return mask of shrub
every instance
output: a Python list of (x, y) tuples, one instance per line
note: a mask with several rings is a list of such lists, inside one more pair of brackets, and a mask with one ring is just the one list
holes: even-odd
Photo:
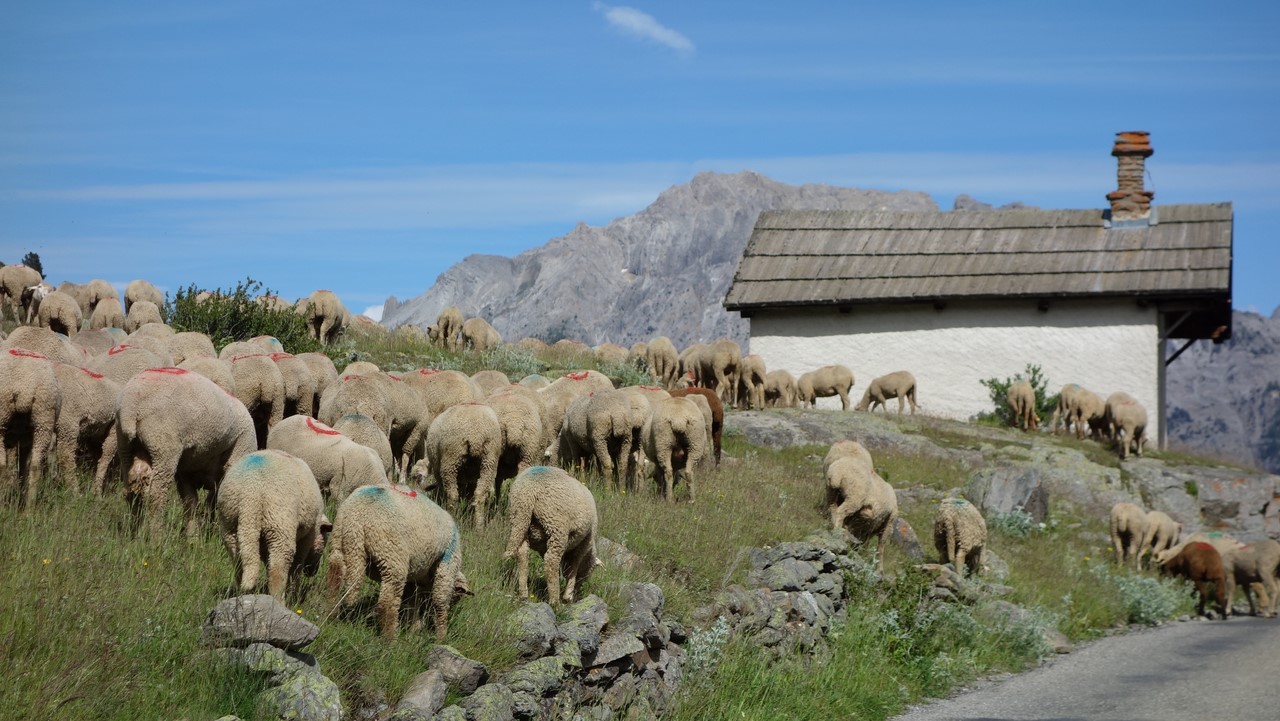
[(988, 528), (993, 531), (1010, 538), (1023, 539), (1030, 535), (1033, 524), (1033, 517), (1020, 507), (1006, 513), (1000, 512), (993, 512), (987, 520)]
[(994, 408), (993, 412), (981, 413), (976, 416), (976, 420), (990, 424), (1005, 425), (1014, 425), (1014, 420), (1007, 401), (1008, 388), (1017, 381), (1026, 380), (1030, 382), (1035, 394), (1037, 414), (1043, 419), (1051, 418), (1058, 404), (1059, 394), (1048, 395), (1047, 390), (1047, 379), (1043, 374), (1041, 367), (1035, 364), (1028, 364), (1023, 372), (1006, 379), (988, 378), (979, 382), (988, 389)]
[(1151, 625), (1173, 617), (1190, 606), (1190, 598), (1181, 582), (1171, 579), (1159, 579), (1151, 576), (1123, 573), (1115, 574), (1106, 564), (1095, 564), (1090, 569), (1090, 574), (1096, 579), (1110, 582), (1117, 590), (1122, 600), (1128, 622)]
[(273, 293), (263, 290), (260, 282), (247, 278), (230, 290), (217, 289), (203, 301), (198, 301), (197, 296), (204, 291), (193, 284), (184, 289), (179, 289), (172, 299), (166, 301), (164, 312), (174, 330), (200, 332), (209, 336), (218, 350), (235, 341), (241, 341), (263, 335), (276, 337), (291, 354), (324, 350), (320, 343), (309, 335), (305, 319), (291, 310), (273, 310), (255, 300), (258, 295)]

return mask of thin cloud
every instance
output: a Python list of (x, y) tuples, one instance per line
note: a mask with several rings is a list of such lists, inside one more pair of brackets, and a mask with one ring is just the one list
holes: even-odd
[(687, 36), (658, 22), (656, 18), (644, 12), (628, 6), (610, 6), (596, 1), (593, 8), (602, 13), (610, 25), (630, 35), (652, 41), (682, 53), (688, 54), (694, 52), (695, 46)]

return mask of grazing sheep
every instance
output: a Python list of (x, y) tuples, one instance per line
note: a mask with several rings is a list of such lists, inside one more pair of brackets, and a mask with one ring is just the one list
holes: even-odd
[(833, 463), (840, 458), (851, 457), (859, 459), (863, 462), (868, 470), (874, 471), (874, 463), (869, 451), (860, 442), (850, 439), (845, 439), (835, 442), (824, 457), (823, 468), (825, 474)]
[(1212, 544), (1201, 542), (1193, 542), (1186, 545), (1164, 564), (1163, 569), (1166, 574), (1191, 580), (1195, 584), (1199, 598), (1197, 610), (1198, 615), (1205, 616), (1205, 606), (1208, 598), (1206, 583), (1214, 583), (1215, 598), (1224, 619), (1228, 614), (1226, 591), (1226, 575), (1221, 556)]
[(128, 312), (137, 301), (148, 301), (159, 307), (163, 307), (165, 303), (165, 297), (157, 287), (145, 280), (135, 279), (127, 284), (124, 294), (124, 310)]
[(432, 421), (427, 433), (427, 458), (437, 484), (442, 487), (448, 508), (456, 512), (459, 505), (460, 491), (464, 484), (473, 486), (471, 497), (475, 515), (475, 524), (478, 529), (484, 529), (490, 502), (494, 497), (498, 462), (502, 448), (501, 425), (495, 411), (487, 405), (473, 402), (449, 407)]
[(723, 405), (729, 405), (733, 402), (741, 372), (742, 356), (740, 346), (734, 341), (722, 338), (710, 344), (698, 357), (700, 368), (698, 376), (701, 386), (713, 388)]
[(620, 364), (625, 363), (629, 355), (629, 350), (613, 343), (602, 343), (592, 348), (593, 355), (598, 364)]
[[(170, 340), (170, 346), (174, 362), (180, 365), (184, 360), (201, 357), (216, 359), (217, 353), (211, 339), (206, 334), (199, 332), (188, 331), (175, 333)], [(144, 326), (139, 332), (144, 330), (149, 326)]]
[(237, 355), (229, 360), (235, 388), (234, 394), (247, 408), (254, 420), (259, 448), (265, 448), (268, 431), (283, 419), (285, 404), (285, 381), (276, 363), (266, 354), (257, 353), (250, 355)]
[[(111, 348), (126, 341), (128, 336), (120, 328), (101, 328), (89, 330), (83, 330), (75, 335), (70, 341), (87, 355), (85, 362), (90, 357), (101, 355)], [(118, 330), (118, 334), (112, 332)]]
[(371, 418), (358, 414), (347, 414), (338, 419), (332, 428), (355, 442), (372, 450), (376, 453), (388, 478), (392, 478), (396, 466), (394, 456), (389, 439)]
[(802, 374), (797, 381), (797, 397), (802, 404), (816, 407), (816, 398), (823, 397), (839, 396), (842, 410), (847, 411), (849, 407), (848, 393), (855, 381), (853, 372), (845, 366), (836, 364), (827, 366)]
[(593, 459), (603, 478), (612, 478), (615, 488), (622, 488), (632, 469), (628, 467), (632, 440), (631, 406), (630, 397), (621, 391), (611, 390), (594, 392), (578, 398), (567, 407), (559, 438), (559, 458), (567, 465)]
[(280, 371), (283, 382), (283, 416), (301, 415), (312, 416), (315, 393), (315, 382), (309, 369), (305, 362), (290, 354), (282, 352), (274, 352), (268, 355)]
[(738, 384), (737, 404), (739, 408), (747, 408), (758, 410), (764, 408), (765, 383), (767, 374), (763, 358), (756, 354), (743, 355)]
[(248, 343), (257, 346), (257, 352), (268, 354), (279, 353), (285, 352), (284, 346), (280, 340), (274, 336), (268, 335), (260, 335), (249, 339)]
[(40, 305), (49, 294), (56, 291), (54, 287), (46, 283), (42, 282), (22, 290), (20, 306), (25, 309), (25, 315), (17, 320), (30, 325), (38, 318)]
[(235, 582), (241, 594), (252, 594), (257, 587), (260, 562), (266, 566), (269, 594), (283, 600), (287, 582), (299, 572), (312, 576), (318, 570), (326, 535), (333, 528), (324, 511), (324, 501), (312, 472), (302, 460), (281, 451), (263, 450), (249, 454), (230, 467), (218, 489), (216, 501), (216, 513), (222, 541), (233, 564)]
[(654, 480), (660, 494), (671, 503), (675, 503), (674, 488), (678, 474), (683, 472), (683, 477), (689, 490), (689, 502), (694, 503), (696, 499), (696, 489), (693, 469), (706, 453), (706, 434), (704, 416), (691, 399), (683, 397), (673, 397), (653, 402), (653, 412), (642, 429), (643, 446), (646, 457), (654, 464)]
[(796, 380), (789, 371), (781, 370), (768, 371), (765, 378), (764, 397), (767, 406), (772, 407), (790, 408), (795, 407), (797, 400)]
[(597, 390), (610, 390), (614, 387), (609, 379), (596, 371), (581, 371), (567, 374), (555, 380), (544, 389), (539, 391), (542, 396), (545, 410), (544, 423), (544, 432), (545, 446), (554, 449), (569, 405), (576, 399)]
[(658, 382), (666, 388), (670, 389), (679, 373), (679, 355), (670, 339), (665, 336), (659, 336), (652, 339), (647, 346), (646, 361), (651, 373)]
[(511, 386), (511, 382), (506, 374), (499, 370), (481, 370), (471, 376), (472, 381), (480, 390), (483, 395), (487, 397), (500, 390), (504, 390)]
[(393, 408), (385, 378), (380, 373), (369, 375), (343, 375), (336, 382), (329, 385), (321, 398), (318, 419), (326, 424), (331, 425), (344, 415), (355, 413), (370, 417), (390, 438), (393, 416)]
[(99, 302), (90, 319), (90, 329), (96, 330), (110, 327), (125, 328), (126, 320), (125, 312), (117, 299), (109, 298)]
[(0, 350), (23, 349), (46, 357), (50, 360), (79, 366), (88, 362), (91, 356), (88, 352), (75, 344), (64, 334), (57, 333), (48, 329), (35, 326), (21, 326), (14, 329), (11, 333), (0, 345)]
[(279, 313), (294, 312), (294, 304), (279, 296), (275, 295), (264, 294), (254, 298), (255, 302), (271, 311)]
[(164, 320), (159, 307), (154, 303), (145, 300), (141, 300), (134, 303), (128, 311), (124, 326), (125, 332), (133, 333), (145, 324), (154, 323), (163, 324)]
[[(511, 529), (503, 559), (517, 558), (516, 577), (520, 599), (528, 598), (528, 556), (531, 548), (542, 555), (549, 602), (557, 606), (562, 598), (567, 603), (573, 602), (577, 584), (586, 580), (596, 565), (601, 564), (596, 555), (595, 545), (598, 523), (597, 509), (592, 493), (585, 485), (561, 469), (543, 466), (534, 466), (520, 472), (511, 485), (508, 514), (511, 522)], [(563, 574), (565, 581), (563, 597), (560, 592), (560, 578)]]
[(154, 368), (138, 373), (123, 386), (118, 400), (116, 419), (117, 449), (126, 496), (131, 507), (135, 529), (140, 524), (144, 506), (154, 538), (162, 531), (164, 503), (175, 481), (183, 502), (187, 537), (193, 537), (197, 528), (196, 509), (199, 489), (208, 491), (207, 501), (211, 510), (216, 489), (226, 469), (256, 449), (253, 419), (243, 404), (201, 375), (178, 368)]
[(315, 290), (306, 300), (304, 314), (310, 336), (325, 345), (332, 345), (347, 323), (349, 314), (337, 296), (331, 290)]
[(495, 481), (495, 498), (500, 497), (501, 485), (504, 480), (516, 477), (523, 470), (537, 464), (544, 450), (543, 442), (542, 409), (536, 398), (536, 393), (504, 390), (487, 396), (484, 403), (494, 409), (499, 421), (502, 436), (501, 449)]
[(340, 432), (307, 416), (296, 415), (282, 420), (271, 429), (266, 441), (267, 448), (286, 452), (301, 459), (310, 468), (321, 491), (336, 502), (341, 502), (353, 489), (366, 485), (389, 485), (389, 480), (377, 452), (347, 437)]
[(1006, 397), (1013, 420), (1013, 425), (1020, 428), (1024, 431), (1035, 432), (1038, 428), (1039, 418), (1036, 412), (1036, 402), (1034, 389), (1028, 380), (1018, 380), (1009, 386)]
[(915, 377), (908, 371), (898, 371), (873, 379), (856, 407), (858, 411), (873, 411), (878, 407), (882, 407), (887, 414), (887, 399), (898, 398), (898, 413), (902, 414), (904, 407), (904, 400), (909, 402), (911, 407), (911, 414), (914, 415), (917, 409), (917, 387)]
[(75, 298), (65, 293), (54, 291), (46, 296), (40, 305), (36, 321), (39, 326), (70, 337), (77, 333), (80, 329), (83, 318), (83, 314), (80, 307)]
[(980, 572), (987, 533), (985, 521), (981, 513), (973, 504), (962, 498), (943, 498), (935, 515), (933, 529), (935, 546), (939, 553), (942, 564), (951, 563), (959, 572), (963, 566), (971, 576)]
[(84, 365), (91, 370), (101, 374), (123, 386), (132, 378), (146, 369), (169, 367), (163, 358), (143, 347), (127, 344), (113, 346), (104, 354), (91, 359)]
[(346, 365), (342, 371), (342, 375), (378, 375), (382, 373), (381, 368), (370, 361), (356, 360)]
[(1075, 402), (1073, 422), (1078, 440), (1083, 440), (1086, 426), (1091, 437), (1099, 441), (1106, 431), (1105, 416), (1105, 401), (1097, 394), (1082, 388), (1075, 396)]
[[(162, 338), (160, 333), (145, 333), (140, 330), (127, 336), (125, 341), (122, 345), (144, 348), (154, 354), (159, 361), (158, 367), (174, 367), (174, 360), (170, 349), (172, 334)], [(156, 324), (147, 324), (144, 328), (148, 327), (161, 328), (168, 327)], [(111, 301), (109, 299), (101, 302), (99, 307)]]
[(653, 370), (649, 365), (648, 360), (649, 347), (647, 342), (642, 341), (637, 341), (631, 345), (623, 362), (628, 365), (641, 370), (645, 370), (652, 376), (657, 377)]
[(833, 528), (837, 530), (847, 527), (854, 536), (865, 543), (873, 538), (879, 538), (876, 554), (876, 568), (883, 572), (883, 555), (898, 514), (896, 495), (893, 488), (866, 465), (865, 461), (857, 457), (851, 456), (836, 459), (826, 471), (827, 501)]
[(639, 488), (644, 473), (643, 428), (652, 413), (654, 405), (664, 399), (671, 397), (669, 392), (659, 386), (627, 386), (620, 390), (628, 396), (630, 403), (630, 418), (632, 430), (631, 454), (628, 459), (629, 470), (626, 477), (627, 491)]
[(437, 342), (444, 348), (451, 351), (458, 351), (461, 346), (461, 335), (464, 318), (460, 309), (455, 306), (445, 307), (439, 314), (435, 326), (436, 333), (433, 338), (429, 329), (428, 335), (432, 340)]
[(39, 272), (25, 265), (15, 264), (0, 267), (0, 300), (6, 300), (15, 321), (21, 322), (27, 315), (28, 308), (22, 305), (24, 289), (39, 285), (43, 282), (43, 278)]
[(35, 502), (38, 482), (42, 476), (57, 433), (57, 423), (62, 397), (53, 362), (43, 355), (21, 348), (11, 348), (0, 354), (0, 487), (6, 492), (16, 484), (20, 493), (18, 503), (29, 508)]
[(705, 398), (711, 412), (710, 438), (713, 446), (715, 466), (719, 466), (722, 455), (722, 441), (724, 418), (724, 409), (719, 398), (713, 391), (703, 388), (688, 388), (684, 389), (675, 389), (670, 392), (672, 397), (687, 397), (691, 395), (699, 395)]
[(687, 382), (693, 385), (705, 385), (706, 381), (702, 374), (704, 366), (702, 359), (703, 355), (708, 352), (710, 348), (709, 344), (701, 343), (696, 343), (687, 347), (678, 354), (677, 378), (673, 380), (672, 387), (677, 387), (687, 375)]
[(78, 292), (74, 296), (80, 305), (83, 317), (91, 317), (93, 312), (101, 301), (110, 298), (119, 298), (119, 294), (111, 283), (102, 279), (93, 279), (78, 288)]
[(1056, 435), (1060, 435), (1060, 421), (1062, 430), (1070, 431), (1072, 425), (1075, 421), (1075, 415), (1078, 393), (1084, 389), (1077, 384), (1072, 383), (1063, 386), (1058, 396), (1058, 401), (1051, 419), (1051, 432)]
[(379, 625), (383, 638), (394, 639), (398, 634), (400, 604), (407, 591), (410, 599), (411, 631), (421, 626), (419, 614), (421, 589), (430, 589), (435, 634), (438, 641), (446, 639), (448, 609), (459, 595), (472, 595), (461, 568), (462, 554), (457, 524), (450, 515), (424, 495), (402, 486), (367, 486), (356, 489), (337, 509), (329, 543), (328, 594), (341, 606), (353, 604), (366, 574), (381, 583), (376, 610)]
[(229, 360), (237, 356), (246, 355), (259, 355), (263, 353), (262, 349), (255, 343), (251, 343), (247, 341), (234, 341), (229, 343), (220, 350), (218, 354), (218, 358), (224, 360)]
[(1116, 392), (1107, 397), (1104, 418), (1110, 437), (1114, 438), (1119, 447), (1120, 457), (1126, 459), (1132, 445), (1137, 456), (1142, 458), (1145, 441), (1145, 429), (1147, 422), (1146, 409), (1131, 396), (1123, 392)]
[(1132, 562), (1134, 569), (1138, 570), (1147, 530), (1147, 513), (1140, 507), (1132, 503), (1121, 502), (1114, 505), (1110, 513), (1110, 529), (1111, 539), (1117, 565), (1122, 566)]
[(1142, 565), (1144, 557), (1151, 553), (1152, 560), (1157, 553), (1171, 548), (1178, 543), (1182, 526), (1162, 511), (1153, 510), (1148, 512), (1146, 516), (1146, 529), (1144, 533), (1138, 560), (1138, 566)]
[(209, 379), (231, 396), (235, 397), (235, 382), (229, 362), (214, 358), (197, 357), (186, 359), (179, 364), (179, 368), (197, 373)]
[(418, 389), (421, 393), (423, 401), (433, 414), (440, 414), (449, 407), (465, 403), (481, 401), (485, 398), (479, 386), (464, 373), (454, 370), (424, 369), (407, 373), (402, 377), (405, 383)]
[(315, 352), (309, 352), (296, 355), (308, 366), (315, 382), (316, 388), (312, 406), (314, 416), (318, 416), (320, 409), (320, 401), (327, 388), (338, 381), (338, 373), (332, 360), (323, 353)]
[(92, 491), (95, 497), (101, 497), (109, 465), (116, 455), (116, 437), (114, 431), (117, 400), (122, 386), (100, 374), (83, 368), (55, 362), (54, 369), (61, 393), (62, 400), (57, 419), (56, 452), (59, 474), (74, 493), (79, 493), (79, 476), (76, 470), (77, 452), (82, 450), (95, 469)]
[[(1225, 572), (1227, 612), (1230, 616), (1236, 583), (1241, 584), (1250, 607), (1250, 615), (1258, 615), (1259, 605), (1264, 617), (1275, 617), (1280, 594), (1277, 584), (1277, 574), (1280, 570), (1280, 543), (1268, 538), (1221, 554)], [(1254, 590), (1258, 591), (1258, 604), (1254, 599)]]

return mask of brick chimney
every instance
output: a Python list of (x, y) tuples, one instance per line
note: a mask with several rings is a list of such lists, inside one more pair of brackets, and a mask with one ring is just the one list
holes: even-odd
[(1110, 204), (1112, 221), (1139, 221), (1149, 219), (1154, 191), (1144, 190), (1145, 159), (1153, 154), (1148, 131), (1128, 131), (1117, 133), (1111, 154), (1118, 159), (1118, 189), (1107, 194)]

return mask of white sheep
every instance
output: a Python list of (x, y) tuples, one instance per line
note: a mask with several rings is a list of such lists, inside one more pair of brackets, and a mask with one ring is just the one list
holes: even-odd
[(1105, 421), (1110, 437), (1114, 438), (1119, 447), (1120, 457), (1126, 460), (1131, 446), (1140, 458), (1143, 454), (1143, 447), (1146, 441), (1145, 430), (1147, 423), (1147, 411), (1136, 399), (1124, 392), (1115, 392), (1106, 399)]
[(19, 501), (29, 507), (35, 502), (38, 482), (42, 476), (57, 433), (57, 419), (62, 401), (61, 391), (52, 361), (42, 355), (23, 348), (11, 348), (0, 354), (0, 489), (25, 484), (25, 494)]
[(305, 462), (287, 453), (275, 449), (251, 453), (229, 468), (217, 491), (216, 512), (221, 538), (233, 564), (235, 581), (242, 594), (253, 593), (257, 586), (260, 561), (267, 567), (268, 592), (278, 599), (283, 597), (287, 582), (298, 572), (314, 575), (320, 563), (325, 536), (333, 528), (324, 512), (324, 502), (315, 478)]
[(962, 498), (943, 498), (935, 515), (933, 529), (935, 546), (939, 553), (942, 563), (952, 563), (958, 572), (963, 568), (970, 574), (977, 575), (982, 567), (987, 531), (985, 520), (980, 512), (973, 504)]
[(1147, 529), (1147, 513), (1140, 507), (1133, 503), (1121, 502), (1114, 505), (1110, 513), (1110, 534), (1117, 565), (1124, 565), (1132, 560), (1135, 571), (1138, 567), (1141, 553)]
[(282, 420), (271, 429), (266, 440), (267, 448), (286, 452), (301, 459), (309, 466), (321, 490), (337, 503), (356, 488), (365, 485), (390, 485), (380, 458), (374, 450), (358, 443), (330, 427), (307, 416), (296, 415)]
[(670, 502), (675, 502), (674, 487), (678, 473), (682, 473), (689, 490), (689, 502), (693, 503), (697, 497), (693, 471), (695, 466), (707, 453), (708, 441), (705, 418), (695, 403), (688, 398), (666, 398), (653, 403), (653, 413), (643, 427), (642, 434), (645, 455), (654, 465), (654, 480), (660, 494)]
[(897, 518), (898, 510), (894, 489), (865, 464), (862, 458), (850, 456), (836, 459), (826, 471), (827, 502), (833, 528), (839, 530), (848, 526), (853, 535), (863, 542), (879, 537), (876, 554), (876, 569), (883, 572), (883, 555)]
[(823, 397), (839, 396), (842, 410), (847, 411), (849, 407), (848, 393), (855, 381), (854, 374), (848, 367), (838, 364), (827, 366), (802, 374), (797, 381), (797, 398), (801, 404), (816, 406), (816, 398)]
[(866, 448), (856, 440), (844, 439), (833, 444), (824, 458), (823, 467), (824, 474), (828, 471), (831, 465), (840, 458), (851, 457), (860, 459), (869, 470), (874, 471), (874, 464), (872, 456)]
[[(586, 486), (560, 468), (533, 466), (521, 472), (511, 484), (508, 514), (512, 525), (503, 559), (517, 558), (516, 576), (520, 598), (528, 598), (528, 555), (531, 548), (542, 555), (549, 602), (556, 606), (562, 598), (566, 602), (573, 602), (576, 585), (585, 580), (600, 562), (596, 556), (595, 545), (598, 523), (597, 509), (592, 493)], [(560, 575), (566, 579), (562, 597), (560, 591)]]
[(114, 432), (117, 399), (121, 390), (120, 385), (102, 375), (83, 368), (55, 362), (54, 369), (61, 392), (62, 402), (58, 413), (56, 451), (59, 473), (65, 483), (77, 494), (80, 490), (76, 467), (77, 451), (84, 450), (91, 461), (96, 461), (93, 485), (94, 497), (101, 497), (108, 468), (116, 454), (116, 436)]
[(902, 414), (904, 407), (904, 400), (910, 403), (912, 416), (917, 411), (917, 385), (914, 377), (909, 371), (897, 371), (876, 378), (872, 380), (856, 408), (860, 411), (873, 411), (878, 407), (882, 407), (887, 414), (887, 399), (898, 398), (898, 413)]
[(437, 483), (443, 490), (448, 508), (456, 510), (460, 502), (461, 486), (465, 483), (473, 486), (471, 497), (477, 529), (484, 529), (490, 502), (497, 500), (494, 495), (498, 462), (502, 448), (501, 425), (495, 411), (487, 405), (473, 402), (450, 407), (432, 421), (427, 434), (427, 459)]
[(433, 623), (437, 640), (443, 641), (446, 635), (449, 608), (458, 596), (472, 594), (462, 571), (462, 549), (457, 525), (450, 515), (424, 495), (403, 486), (367, 486), (356, 489), (337, 509), (329, 543), (328, 592), (341, 605), (353, 604), (367, 572), (380, 583), (376, 614), (382, 635), (389, 640), (398, 636), (400, 603), (408, 590), (411, 607), (411, 631), (422, 625), (418, 615), (422, 589), (429, 589), (433, 612)]
[(1176, 522), (1164, 512), (1154, 510), (1147, 512), (1146, 523), (1146, 529), (1144, 533), (1139, 558), (1139, 565), (1142, 565), (1143, 558), (1149, 554), (1154, 558), (1155, 554), (1172, 547), (1178, 543), (1182, 525)]

